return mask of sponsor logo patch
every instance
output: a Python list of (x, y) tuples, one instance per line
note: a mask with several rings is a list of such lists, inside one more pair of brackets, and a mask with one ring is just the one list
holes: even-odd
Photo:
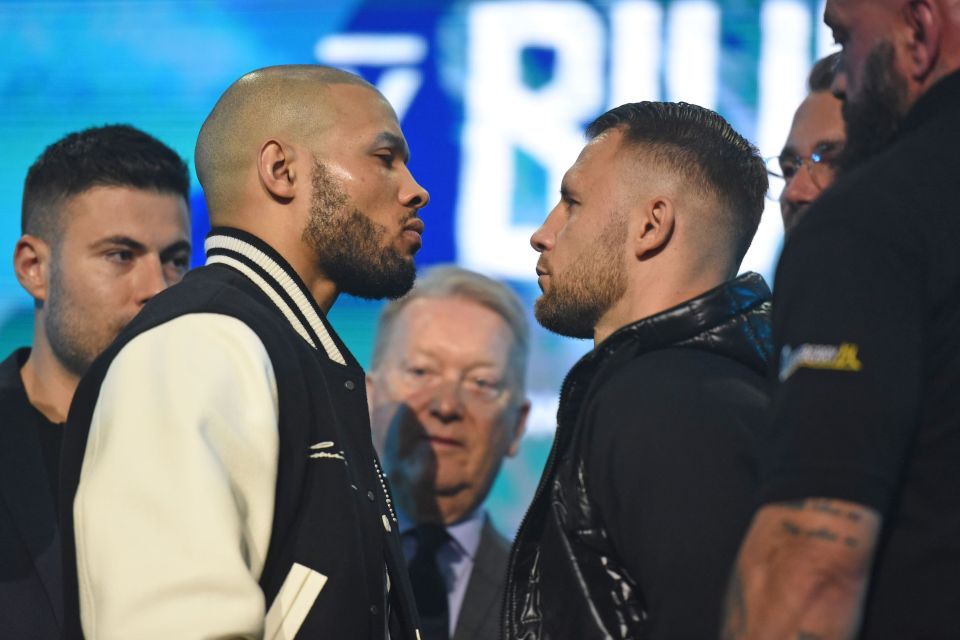
[(795, 348), (784, 346), (781, 352), (779, 378), (781, 382), (786, 381), (796, 370), (803, 368), (838, 371), (857, 372), (862, 369), (862, 364), (858, 357), (858, 345), (851, 343), (842, 343), (838, 345), (802, 344)]

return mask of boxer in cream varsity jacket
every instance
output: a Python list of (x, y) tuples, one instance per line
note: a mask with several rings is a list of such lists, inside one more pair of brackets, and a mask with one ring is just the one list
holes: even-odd
[(146, 308), (97, 362), (82, 382), (71, 411), (62, 469), (67, 638), (385, 638), (414, 640), (418, 625), (397, 538), (395, 512), (371, 443), (363, 371), (326, 320), (326, 314), (341, 291), (368, 297), (397, 297), (410, 288), (423, 225), (417, 213), (429, 198), (407, 169), (408, 150), (393, 110), (376, 90), (360, 78), (334, 69), (307, 65), (265, 68), (246, 75), (227, 89), (204, 124), (197, 144), (196, 163), (214, 228), (206, 242), (207, 264)]

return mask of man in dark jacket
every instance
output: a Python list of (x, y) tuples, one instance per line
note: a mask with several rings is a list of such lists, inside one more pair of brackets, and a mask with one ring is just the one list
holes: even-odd
[(128, 125), (107, 125), (70, 133), (47, 147), (27, 173), (22, 200), (22, 234), (15, 246), (13, 260), (16, 277), (34, 302), (33, 346), (17, 349), (0, 364), (0, 637), (36, 640), (60, 640), (63, 617), (60, 543), (57, 520), (60, 448), (68, 409), (82, 374), (153, 295), (182, 278), (190, 262), (189, 170), (178, 154), (157, 139)]
[(543, 295), (536, 303), (536, 317), (545, 327), (563, 335), (594, 339), (595, 348), (573, 367), (562, 387), (556, 438), (539, 487), (517, 537), (509, 564), (504, 626), (506, 638), (715, 638), (725, 580), (754, 505), (762, 414), (769, 398), (765, 374), (769, 355), (769, 291), (758, 274), (735, 275), (759, 223), (767, 184), (765, 165), (755, 149), (715, 113), (689, 104), (648, 103), (626, 104), (599, 117), (587, 130), (589, 142), (563, 180), (560, 201), (531, 240), (541, 257), (536, 267)]
[(951, 640), (960, 637), (960, 473), (960, 214), (960, 3), (956, 0), (827, 0), (824, 19), (843, 49), (834, 91), (842, 98), (848, 138), (840, 179), (817, 200), (786, 243), (779, 267), (774, 333), (780, 381), (773, 402), (770, 455), (765, 468), (760, 507), (743, 545), (731, 585), (726, 638), (765, 640), (769, 638), (838, 638)]
[(387, 638), (415, 640), (417, 620), (397, 531), (397, 518), (372, 446), (363, 371), (324, 317), (341, 291), (372, 297), (399, 296), (411, 287), (423, 223), (417, 215), (429, 198), (407, 169), (408, 150), (393, 109), (377, 90), (357, 76), (326, 67), (298, 65), (260, 69), (241, 78), (224, 93), (201, 129), (196, 152), (197, 169), (214, 227), (206, 241), (207, 265), (147, 305), (83, 378), (71, 408), (62, 465), (66, 638)]

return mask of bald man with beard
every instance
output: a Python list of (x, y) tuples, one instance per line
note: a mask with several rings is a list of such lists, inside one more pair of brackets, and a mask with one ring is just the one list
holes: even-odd
[(242, 77), (224, 93), (201, 128), (195, 160), (213, 227), (206, 241), (207, 263), (166, 295), (156, 297), (93, 366), (80, 385), (70, 415), (62, 467), (67, 638), (385, 638), (414, 640), (418, 624), (397, 534), (397, 519), (371, 440), (363, 371), (325, 318), (340, 292), (371, 298), (398, 297), (412, 286), (423, 224), (417, 214), (429, 197), (407, 169), (408, 149), (393, 109), (373, 87), (356, 76), (332, 68), (305, 65), (264, 68)]

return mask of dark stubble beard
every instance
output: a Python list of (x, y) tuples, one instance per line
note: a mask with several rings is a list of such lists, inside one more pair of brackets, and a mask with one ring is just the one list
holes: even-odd
[(845, 100), (842, 108), (847, 138), (844, 148), (837, 161), (838, 172), (845, 173), (881, 152), (894, 140), (907, 111), (907, 81), (895, 69), (895, 50), (890, 42), (881, 42), (866, 57), (863, 72), (863, 85), (860, 97), (855, 101)]
[(126, 322), (119, 322), (114, 326), (95, 326), (73, 302), (71, 295), (63, 282), (62, 271), (56, 259), (51, 265), (48, 297), (45, 302), (44, 325), (45, 336), (54, 356), (67, 371), (78, 377), (82, 377), (96, 358), (110, 343)]
[(627, 217), (620, 213), (615, 213), (600, 234), (596, 247), (579, 257), (569, 272), (562, 274), (550, 273), (550, 287), (536, 302), (534, 310), (536, 319), (545, 328), (560, 335), (583, 339), (594, 338), (594, 329), (602, 317), (625, 294), (627, 281), (622, 249), (626, 238), (627, 228)]
[[(313, 197), (309, 221), (303, 233), (303, 239), (315, 250), (319, 267), (336, 285), (341, 292), (368, 299), (397, 298), (409, 291), (415, 279), (416, 268), (412, 258), (404, 256), (386, 240), (388, 232), (386, 227), (375, 222), (351, 203), (342, 186), (324, 165), (318, 162), (314, 167), (312, 179)], [(416, 216), (411, 211), (410, 218)]]

